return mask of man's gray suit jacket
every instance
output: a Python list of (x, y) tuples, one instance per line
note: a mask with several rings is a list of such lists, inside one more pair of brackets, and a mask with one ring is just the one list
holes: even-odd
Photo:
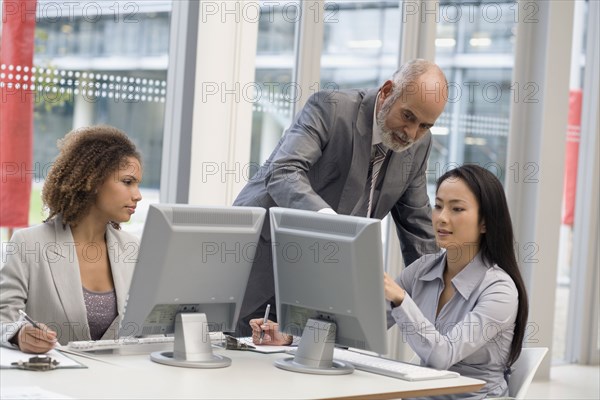
[[(316, 211), (325, 208), (331, 208), (340, 214), (351, 215), (364, 192), (367, 181), (372, 143), (374, 110), (378, 89), (368, 90), (351, 90), (323, 91), (312, 95), (283, 136), (269, 158), (249, 181), (234, 202), (235, 206), (259, 206), (268, 209), (273, 206)], [(410, 264), (422, 255), (436, 250), (431, 223), (431, 210), (426, 188), (426, 175), (427, 161), (431, 146), (431, 132), (428, 133), (410, 148), (400, 153), (389, 152), (381, 171), (386, 173), (375, 188), (373, 217), (381, 219), (391, 212), (396, 225), (405, 264)], [(248, 284), (237, 330), (245, 323), (242, 319), (252, 314), (274, 295), (274, 287), (270, 238), (270, 223), (266, 218)]]

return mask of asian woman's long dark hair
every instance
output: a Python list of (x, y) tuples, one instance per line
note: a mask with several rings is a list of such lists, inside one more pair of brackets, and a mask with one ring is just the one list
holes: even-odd
[(496, 264), (511, 277), (517, 288), (519, 301), (515, 325), (514, 334), (508, 359), (508, 366), (512, 365), (519, 357), (524, 339), (528, 315), (528, 300), (524, 282), (519, 269), (514, 250), (514, 240), (512, 224), (503, 187), (498, 179), (491, 172), (477, 165), (465, 165), (449, 171), (439, 178), (437, 182), (436, 192), (442, 182), (448, 179), (460, 179), (467, 185), (477, 200), (479, 207), (479, 222), (484, 221), (486, 229), (485, 233), (480, 236), (480, 253), (485, 261)]

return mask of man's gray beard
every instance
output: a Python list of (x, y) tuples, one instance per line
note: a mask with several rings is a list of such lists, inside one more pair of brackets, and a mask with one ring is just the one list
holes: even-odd
[(387, 128), (385, 124), (386, 117), (387, 117), (393, 105), (397, 99), (396, 100), (393, 96), (384, 101), (381, 108), (377, 113), (376, 117), (376, 121), (377, 125), (381, 132), (381, 136), (382, 142), (385, 146), (393, 151), (398, 153), (406, 150), (411, 147), (415, 142), (410, 140), (402, 133), (398, 131), (400, 137), (405, 141), (409, 143), (408, 145), (404, 146), (394, 141), (395, 132)]

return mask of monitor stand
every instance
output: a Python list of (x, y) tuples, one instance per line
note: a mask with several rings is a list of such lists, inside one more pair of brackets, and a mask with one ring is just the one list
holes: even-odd
[(294, 357), (284, 359), (275, 361), (275, 366), (289, 371), (314, 374), (333, 375), (349, 374), (354, 371), (354, 367), (350, 364), (333, 360), (333, 355), (336, 332), (336, 326), (333, 322), (311, 319), (309, 319), (305, 326), (300, 343)]
[(174, 343), (174, 352), (155, 352), (150, 355), (151, 360), (159, 363), (173, 366), (193, 368), (220, 368), (229, 366), (231, 363), (231, 359), (223, 356), (213, 354), (206, 315), (203, 313), (191, 313), (185, 314), (181, 313), (176, 315)]

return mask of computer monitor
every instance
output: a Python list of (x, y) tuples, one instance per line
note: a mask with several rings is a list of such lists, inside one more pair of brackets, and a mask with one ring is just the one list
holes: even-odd
[(266, 211), (262, 208), (244, 207), (208, 207), (174, 204), (155, 204), (150, 206), (141, 241), (139, 252), (119, 333), (119, 337), (136, 337), (157, 334), (175, 333), (173, 352), (151, 353), (151, 360), (165, 364), (199, 368), (215, 368), (228, 366), (232, 361), (228, 358), (213, 354), (208, 331), (232, 331), (238, 318), (249, 275), (253, 262)]
[(298, 372), (325, 374), (339, 374), (350, 373), (354, 370), (351, 365), (333, 360), (334, 344), (385, 353), (387, 325), (383, 283), (383, 259), (380, 221), (375, 219), (319, 213), (311, 211), (271, 208), (270, 215), (278, 324), (283, 332), (297, 335), (302, 331), (302, 337), (295, 357), (276, 361), (277, 367)]

